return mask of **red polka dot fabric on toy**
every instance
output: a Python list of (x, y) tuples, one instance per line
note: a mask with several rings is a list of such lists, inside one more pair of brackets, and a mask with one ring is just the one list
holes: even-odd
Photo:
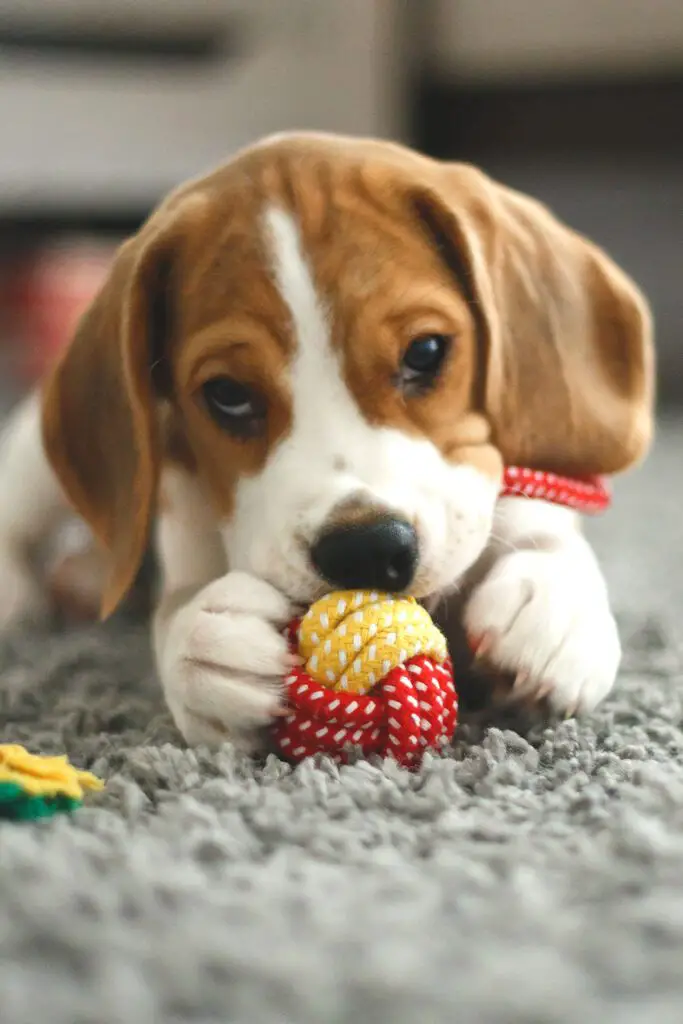
[[(358, 694), (330, 689), (313, 679), (301, 668), (294, 668), (286, 680), (290, 712), (276, 723), (274, 730), (275, 743), (284, 757), (296, 761), (318, 753), (324, 753), (343, 761), (349, 748), (358, 748), (366, 755), (390, 756), (406, 767), (416, 767), (427, 749), (438, 750), (450, 741), (456, 725), (458, 705), (450, 659), (440, 665), (422, 654), (391, 670), (368, 694)], [(292, 623), (287, 633), (292, 650), (296, 651), (298, 623)]]
[(598, 477), (594, 477), (583, 480), (565, 477), (553, 473), (512, 466), (505, 469), (501, 497), (518, 496), (540, 499), (556, 504), (573, 508), (578, 511), (589, 514), (596, 514), (608, 508), (611, 502), (611, 496), (603, 480)]

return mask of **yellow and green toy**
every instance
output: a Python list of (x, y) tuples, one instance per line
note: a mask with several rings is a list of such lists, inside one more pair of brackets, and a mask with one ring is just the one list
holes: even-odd
[(20, 745), (0, 745), (0, 820), (25, 821), (48, 817), (58, 813), (71, 812), (83, 803), (86, 791), (101, 791), (104, 785), (102, 781), (90, 772), (78, 770), (70, 764), (66, 756), (43, 756), (31, 754)]

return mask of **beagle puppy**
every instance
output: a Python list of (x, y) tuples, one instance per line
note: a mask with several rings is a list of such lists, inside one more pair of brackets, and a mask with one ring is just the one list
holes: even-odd
[(107, 280), (45, 384), (17, 410), (5, 433), (0, 454), (0, 616), (5, 623), (38, 612), (45, 600), (42, 584), (30, 571), (29, 550), (53, 528), (65, 498), (89, 526), (109, 559), (101, 613), (110, 614), (131, 587), (151, 534), (155, 539), (163, 578), (152, 629), (157, 666), (170, 711), (189, 744), (218, 744), (228, 738), (251, 750), (282, 705), (281, 681), (291, 660), (281, 628), (297, 610), (333, 587), (403, 589), (446, 610), (445, 629), (474, 638), (489, 665), (512, 680), (512, 697), (546, 702), (559, 714), (590, 710), (612, 688), (621, 650), (602, 575), (573, 510), (528, 497), (499, 497), (504, 466), (522, 466), (578, 478), (619, 473), (647, 451), (653, 428), (653, 347), (649, 308), (635, 285), (602, 251), (558, 221), (546, 208), (464, 164), (438, 162), (394, 143), (311, 133), (270, 136), (168, 196), (118, 252)]

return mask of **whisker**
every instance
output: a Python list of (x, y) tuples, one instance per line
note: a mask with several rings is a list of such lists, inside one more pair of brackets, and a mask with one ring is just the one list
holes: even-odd
[(507, 548), (509, 551), (514, 552), (520, 550), (516, 544), (508, 538), (497, 534), (493, 530), (490, 534), (490, 539), (495, 543)]

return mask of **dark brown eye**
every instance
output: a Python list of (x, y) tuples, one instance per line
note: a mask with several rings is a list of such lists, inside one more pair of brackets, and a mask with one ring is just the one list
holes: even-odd
[(444, 362), (451, 340), (450, 336), (436, 333), (421, 335), (412, 340), (403, 354), (401, 379), (404, 384), (428, 385), (436, 378)]
[(212, 379), (204, 384), (202, 390), (204, 401), (209, 412), (218, 425), (236, 436), (247, 437), (258, 433), (265, 419), (265, 403), (262, 397), (255, 389), (232, 378), (222, 377)]

